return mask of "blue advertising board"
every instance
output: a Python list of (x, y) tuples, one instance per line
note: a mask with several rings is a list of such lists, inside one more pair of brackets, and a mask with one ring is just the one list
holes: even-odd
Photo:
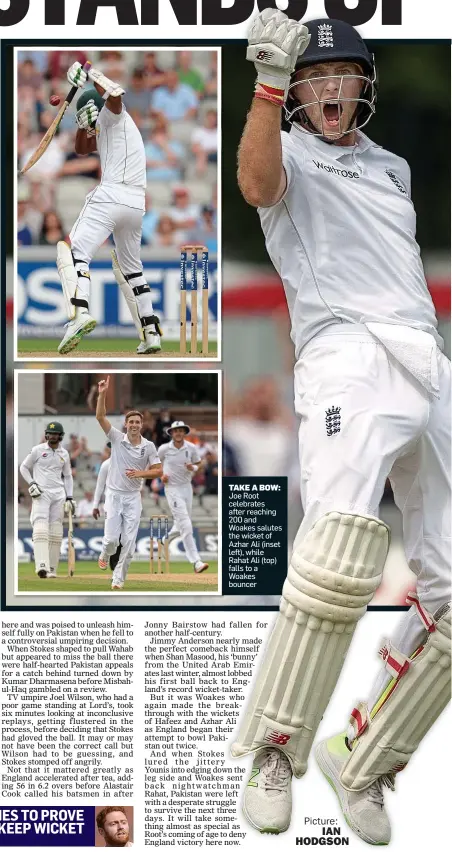
[[(97, 561), (102, 548), (103, 527), (84, 527), (74, 529), (73, 541), (77, 560), (84, 561)], [(195, 527), (193, 531), (197, 547), (201, 553), (210, 553), (213, 557), (218, 551), (218, 533), (210, 533)], [(138, 532), (134, 558), (138, 560), (145, 560), (149, 557), (150, 545), (150, 529), (142, 526)], [(33, 554), (31, 529), (18, 529), (18, 553), (19, 561), (23, 561)], [(170, 557), (175, 559), (179, 557), (183, 559), (185, 554), (181, 538), (177, 538), (170, 542), (169, 549)], [(63, 537), (61, 555), (62, 561), (67, 557), (67, 538)], [(157, 543), (154, 539), (154, 549)]]
[[(61, 337), (61, 327), (67, 320), (64, 298), (55, 263), (48, 260), (26, 259), (18, 261), (18, 276), (16, 294), (16, 310), (19, 337)], [(106, 259), (91, 263), (91, 284), (90, 312), (98, 323), (92, 335), (104, 337), (135, 337), (135, 329), (125, 301), (116, 282), (111, 265)], [(151, 289), (154, 310), (161, 319), (166, 338), (178, 340), (180, 329), (179, 306), (180, 284), (180, 262), (176, 259), (164, 261), (154, 260), (144, 262), (144, 273)], [(217, 290), (217, 260), (209, 260), (209, 339), (217, 339), (216, 326), (218, 315)], [(198, 295), (199, 309), (201, 305), (201, 299)]]

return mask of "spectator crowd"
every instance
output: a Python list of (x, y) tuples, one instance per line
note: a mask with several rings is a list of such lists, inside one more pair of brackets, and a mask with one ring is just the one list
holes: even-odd
[[(144, 51), (112, 50), (85, 52), (81, 50), (32, 50), (18, 52), (17, 85), (17, 141), (18, 169), (22, 168), (36, 148), (56, 115), (57, 108), (49, 105), (50, 95), (59, 95), (62, 103), (68, 90), (66, 71), (75, 60), (84, 63), (87, 59), (125, 89), (124, 102), (143, 136), (147, 166), (146, 212), (143, 221), (143, 244), (156, 247), (177, 247), (188, 241), (206, 244), (213, 254), (217, 249), (217, 160), (218, 138), (217, 115), (217, 51), (199, 50)], [(17, 238), (19, 246), (54, 245), (67, 236), (87, 194), (100, 181), (100, 162), (97, 152), (82, 158), (74, 153), (75, 128), (74, 107), (70, 107), (63, 118), (59, 130), (41, 159), (18, 182)]]

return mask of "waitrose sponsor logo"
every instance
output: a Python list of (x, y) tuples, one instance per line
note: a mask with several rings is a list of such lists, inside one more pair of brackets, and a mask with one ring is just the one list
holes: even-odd
[(328, 164), (323, 163), (319, 161), (313, 160), (314, 163), (317, 169), (321, 170), (351, 179), (359, 179), (360, 177), (359, 173), (345, 169), (341, 169)]

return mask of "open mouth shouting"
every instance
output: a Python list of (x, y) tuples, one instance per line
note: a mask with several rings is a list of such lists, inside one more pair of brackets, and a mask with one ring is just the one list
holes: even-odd
[(323, 118), (326, 127), (333, 129), (339, 128), (341, 116), (343, 112), (343, 105), (337, 100), (332, 100), (323, 104)]

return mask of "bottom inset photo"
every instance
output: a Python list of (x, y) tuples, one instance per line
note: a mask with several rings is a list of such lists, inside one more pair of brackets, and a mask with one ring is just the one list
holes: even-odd
[(49, 593), (120, 594), (131, 593), (158, 594), (221, 594), (218, 568), (219, 514), (219, 413), (220, 375), (219, 371), (149, 372), (112, 371), (107, 373), (16, 371), (16, 437), (15, 446), (17, 486), (16, 539), (17, 593)]

